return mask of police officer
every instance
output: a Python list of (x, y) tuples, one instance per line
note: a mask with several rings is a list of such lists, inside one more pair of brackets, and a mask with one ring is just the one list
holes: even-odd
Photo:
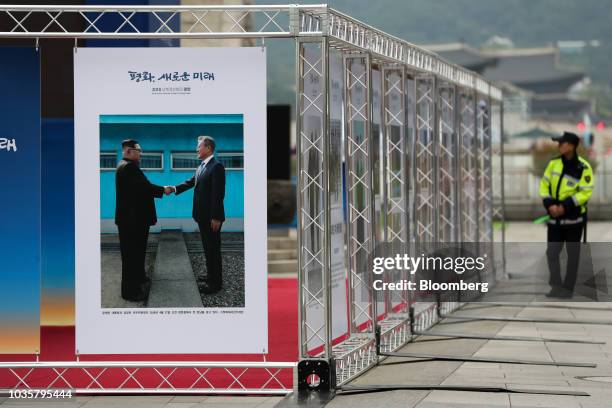
[[(547, 257), (550, 274), (549, 282), (552, 288), (546, 296), (567, 299), (572, 298), (578, 270), (580, 251), (580, 242), (586, 221), (587, 209), (586, 205), (593, 192), (593, 173), (590, 164), (583, 158), (578, 156), (576, 149), (580, 141), (576, 133), (564, 132), (562, 136), (553, 137), (552, 140), (558, 142), (560, 156), (553, 159), (548, 163), (540, 184), (540, 193), (544, 206), (549, 214), (547, 240)], [(563, 248), (565, 242), (568, 258), (565, 280), (561, 279), (559, 256)]]

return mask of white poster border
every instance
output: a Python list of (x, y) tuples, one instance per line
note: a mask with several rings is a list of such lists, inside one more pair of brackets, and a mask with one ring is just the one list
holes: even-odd
[[(268, 353), (267, 259), (266, 102), (266, 53), (263, 47), (213, 48), (81, 48), (75, 51), (74, 61), (75, 85), (75, 287), (76, 313), (76, 354), (149, 354)], [(158, 314), (125, 314), (142, 309), (101, 309), (101, 288), (99, 141), (99, 117), (103, 114), (244, 114), (244, 172), (245, 308), (158, 308)], [(160, 72), (214, 72), (215, 79), (191, 85), (190, 94), (152, 95), (151, 86), (132, 81), (127, 71), (152, 71)], [(194, 313), (203, 310), (211, 313)], [(188, 310), (190, 314), (179, 313)]]

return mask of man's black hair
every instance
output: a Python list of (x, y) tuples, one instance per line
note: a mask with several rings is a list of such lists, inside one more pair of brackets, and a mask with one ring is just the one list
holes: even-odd
[(135, 148), (138, 143), (138, 141), (133, 139), (126, 139), (122, 141), (122, 149), (124, 149), (127, 147), (131, 148)]

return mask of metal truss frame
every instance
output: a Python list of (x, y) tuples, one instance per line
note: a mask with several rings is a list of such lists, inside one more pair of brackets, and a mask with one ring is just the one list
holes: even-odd
[[(381, 126), (384, 138), (385, 207), (384, 216), (386, 242), (401, 244), (435, 242), (442, 238), (476, 242), (481, 236), (492, 239), (490, 224), (498, 212), (492, 213), (490, 126), (476, 127), (476, 94), (486, 98), (488, 106), (496, 102), (503, 110), (501, 90), (474, 73), (446, 61), (438, 55), (384, 32), (324, 5), (148, 6), (56, 6), (0, 5), (0, 22), (8, 23), (9, 30), (0, 32), (0, 38), (51, 39), (104, 39), (203, 39), (292, 38), (296, 45), (296, 119), (298, 178), (299, 359), (323, 359), (334, 364), (336, 384), (344, 384), (377, 363), (379, 350), (392, 351), (409, 341), (412, 328), (421, 331), (436, 323), (439, 311), (435, 303), (412, 303), (409, 311), (414, 316), (406, 318), (405, 313), (386, 313), (408, 302), (406, 294), (387, 300), (384, 319), (378, 323), (375, 297), (370, 286), (366, 291), (366, 309), (356, 307), (356, 282), (366, 286), (372, 278), (358, 274), (357, 256), (364, 259), (373, 254), (375, 246), (374, 228), (372, 120), (372, 65), (382, 66), (381, 111)], [(332, 333), (330, 176), (330, 114), (329, 49), (338, 50), (345, 59), (345, 154), (348, 189), (357, 195), (349, 199), (350, 211), (349, 230), (346, 237), (349, 250), (349, 298), (350, 331), (348, 340), (333, 344)], [(58, 377), (52, 385), (59, 383), (64, 369), (82, 369), (95, 366), (121, 368), (133, 379), (130, 369), (155, 369), (162, 378), (159, 388), (147, 388), (146, 392), (187, 392), (172, 386), (172, 374), (163, 375), (160, 367), (177, 370), (213, 367), (228, 370), (239, 368), (250, 370), (293, 369), (293, 363), (264, 363), (266, 368), (253, 363), (129, 363), (45, 363)], [(270, 387), (270, 381), (257, 390), (245, 390), (238, 375), (229, 390), (210, 386), (188, 391), (224, 393), (287, 393), (287, 387)], [(444, 136), (449, 131), (459, 136), (455, 153)], [(438, 203), (450, 201), (452, 195), (459, 195), (454, 208), (440, 209)], [(366, 97), (367, 105), (356, 103), (353, 92), (360, 88)], [(453, 174), (439, 165), (447, 159), (457, 162)], [(451, 181), (455, 177), (455, 191), (439, 191), (439, 185)], [(406, 100), (409, 92), (414, 92), (414, 111), (409, 111)], [(367, 312), (368, 323), (365, 328), (357, 323), (359, 315)], [(145, 14), (149, 23), (146, 28), (140, 27), (135, 20)], [(358, 117), (363, 123), (363, 137), (354, 132)], [(450, 217), (453, 210), (459, 222), (450, 233)], [(37, 370), (44, 367), (22, 362), (22, 368)], [(466, 182), (474, 185), (474, 197), (463, 187)], [(407, 131), (412, 120), (415, 132), (408, 142)], [(353, 69), (365, 64), (364, 79)], [(86, 389), (90, 392), (126, 392), (121, 389), (99, 391)], [(407, 89), (407, 77), (414, 78), (412, 89)], [(380, 343), (376, 344), (375, 329), (380, 330)], [(400, 105), (390, 103), (396, 96), (402, 99)], [(142, 387), (134, 387), (129, 392), (145, 392)], [(482, 125), (487, 112), (479, 112)], [(482, 159), (483, 168), (477, 167), (476, 159)], [(398, 140), (393, 127), (400, 128)], [(482, 198), (487, 204), (477, 205)], [(443, 308), (455, 308), (450, 303)], [(96, 386), (95, 373), (91, 379)], [(189, 24), (175, 23), (189, 20)]]
[(345, 87), (345, 141), (346, 163), (346, 183), (348, 214), (347, 227), (348, 278), (350, 313), (350, 333), (369, 332), (373, 338), (377, 313), (375, 300), (371, 289), (373, 276), (369, 271), (370, 258), (374, 255), (375, 237), (374, 225), (373, 158), (374, 149), (371, 128), (371, 66), (369, 54), (349, 54), (344, 57)]
[[(384, 248), (392, 253), (407, 253), (409, 245), (410, 208), (408, 202), (408, 190), (411, 171), (408, 166), (409, 145), (406, 135), (408, 119), (406, 105), (406, 71), (404, 67), (397, 64), (383, 65), (381, 72), (382, 86), (381, 93), (383, 142), (384, 148), (384, 187), (385, 191), (383, 208), (385, 212), (384, 220), (385, 224)], [(378, 322), (380, 335), (380, 350), (384, 352), (393, 352), (410, 340), (410, 317), (409, 312), (410, 298), (408, 289), (401, 291), (392, 291), (385, 299), (385, 306), (386, 312), (383, 319)], [(409, 280), (410, 276), (406, 271), (387, 275), (389, 281)]]
[[(436, 76), (429, 74), (418, 74), (415, 79), (416, 94), (415, 101), (416, 128), (413, 164), (415, 189), (414, 212), (415, 243), (418, 251), (420, 246), (439, 242), (439, 175), (439, 135), (438, 84), (439, 80)], [(414, 327), (424, 330), (436, 323), (438, 312), (436, 303), (424, 302), (413, 305)], [(416, 292), (416, 302), (420, 293)]]
[(478, 242), (478, 176), (477, 155), (475, 98), (473, 93), (462, 91), (459, 96), (459, 106), (460, 110), (459, 114), (460, 164), (460, 176), (461, 180), (460, 197), (460, 218), (461, 242), (467, 242), (474, 243)]
[(373, 275), (370, 271), (369, 266), (375, 250), (374, 169), (374, 138), (372, 132), (372, 72), (371, 59), (369, 53), (358, 53), (345, 54), (344, 60), (345, 164), (346, 183), (347, 223), (346, 247), (348, 258), (347, 268), (349, 308), (349, 339), (339, 344), (334, 351), (337, 364), (336, 369), (339, 384), (369, 368), (378, 361), (375, 334), (377, 311), (375, 293), (372, 289)]
[(438, 167), (439, 213), (439, 242), (446, 243), (458, 241), (458, 190), (457, 185), (458, 159), (458, 140), (456, 136), (455, 87), (449, 84), (441, 84), (438, 88), (438, 109), (440, 113), (438, 117), (438, 127), (439, 131), (438, 138), (438, 151), (439, 163)]
[(415, 155), (414, 159), (416, 168), (415, 175), (415, 183), (416, 195), (415, 206), (416, 210), (415, 223), (417, 243), (429, 243), (438, 241), (438, 222), (437, 217), (439, 208), (436, 201), (437, 173), (436, 161), (438, 146), (436, 120), (436, 78), (431, 75), (419, 75), (416, 79), (416, 130)]
[(488, 98), (483, 98), (479, 100), (477, 108), (477, 138), (478, 142), (479, 182), (479, 242), (492, 242), (492, 197), (491, 158), (492, 150), (490, 120), (490, 104)]
[[(493, 99), (491, 101), (491, 136), (492, 160), (491, 164), (492, 182), (492, 212), (493, 222), (498, 222), (500, 225), (500, 236), (501, 248), (500, 253), (494, 252), (494, 269), (498, 279), (507, 279), (506, 268), (505, 237), (505, 210), (504, 205), (505, 201), (504, 190), (505, 185), (504, 174), (504, 146), (503, 123), (503, 104)], [(496, 236), (494, 231), (494, 238)]]
[[(385, 148), (385, 184), (386, 192), (384, 209), (386, 213), (385, 243), (389, 249), (396, 252), (406, 250), (408, 239), (408, 211), (407, 198), (408, 176), (406, 163), (407, 159), (407, 145), (405, 133), (406, 125), (405, 94), (405, 71), (403, 67), (393, 66), (383, 66), (382, 72), (383, 132), (383, 137)], [(400, 308), (407, 310), (408, 300), (408, 291), (394, 291), (388, 299), (387, 310), (391, 311)], [(407, 273), (394, 278), (407, 279)]]
[[(479, 203), (478, 215), (479, 247), (479, 254), (488, 257), (488, 263), (491, 268), (495, 266), (493, 252), (493, 197), (492, 174), (492, 152), (491, 127), (491, 102), (487, 95), (478, 95), (478, 103), (476, 109), (478, 155), (477, 153), (478, 171), (478, 205)], [(486, 276), (487, 282), (493, 282), (496, 276)], [(495, 275), (495, 271), (491, 272)]]
[[(293, 390), (292, 382), (297, 364), (293, 362), (135, 362), (91, 362), (81, 361), (71, 362), (60, 361), (56, 362), (0, 362), (0, 369), (11, 377), (12, 383), (7, 383), (8, 389), (69, 389), (76, 393), (99, 394), (149, 394), (162, 393), (185, 394), (287, 394)], [(249, 386), (246, 382), (257, 382), (258, 386)], [(286, 378), (292, 379), (288, 384)]]
[(310, 42), (299, 40), (296, 45), (297, 73), (298, 82), (297, 93), (298, 121), (297, 125), (298, 133), (297, 147), (298, 163), (298, 214), (299, 318), (300, 357), (305, 358), (322, 355), (318, 348), (322, 344), (324, 359), (331, 359), (331, 259), (329, 255), (331, 214), (329, 199), (329, 154), (330, 150), (328, 109), (329, 103), (328, 81), (329, 75), (329, 51), (327, 45), (327, 41), (324, 37), (321, 41)]
[[(438, 129), (438, 163), (437, 167), (438, 181), (438, 191), (439, 221), (438, 242), (443, 245), (460, 242), (460, 195), (459, 190), (460, 172), (459, 167), (460, 147), (458, 133), (458, 91), (456, 86), (447, 82), (440, 82), (437, 91), (437, 108), (439, 112), (437, 125)], [(450, 296), (438, 296), (438, 311), (440, 315), (448, 314), (459, 307), (458, 299)]]
[[(373, 59), (400, 64), (416, 72), (429, 73), (462, 87), (475, 90), (501, 102), (501, 89), (493, 86), (477, 74), (450, 63), (434, 53), (386, 33), (325, 5), (295, 5), (209, 5), (187, 6), (136, 6), (0, 5), (0, 21), (11, 23), (10, 30), (0, 32), (0, 38), (126, 39), (217, 38), (282, 38), (327, 37), (333, 46), (343, 50), (369, 52)], [(140, 15), (145, 15), (154, 23), (145, 28), (138, 26), (134, 20)], [(195, 19), (191, 25), (175, 27), (172, 23), (184, 16)], [(110, 27), (102, 23), (108, 19), (117, 19), (117, 24)], [(77, 30), (68, 22), (74, 19), (79, 21)]]

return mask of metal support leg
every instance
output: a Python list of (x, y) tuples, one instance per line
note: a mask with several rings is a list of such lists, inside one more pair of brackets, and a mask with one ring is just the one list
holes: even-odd
[(297, 145), (298, 165), (298, 232), (299, 312), (300, 358), (324, 357), (327, 361), (331, 356), (331, 322), (329, 242), (329, 200), (328, 177), (326, 172), (329, 150), (328, 102), (327, 81), (328, 73), (327, 54), (328, 44), (325, 38), (316, 42), (296, 41), (297, 62), (297, 127), (298, 141)]

